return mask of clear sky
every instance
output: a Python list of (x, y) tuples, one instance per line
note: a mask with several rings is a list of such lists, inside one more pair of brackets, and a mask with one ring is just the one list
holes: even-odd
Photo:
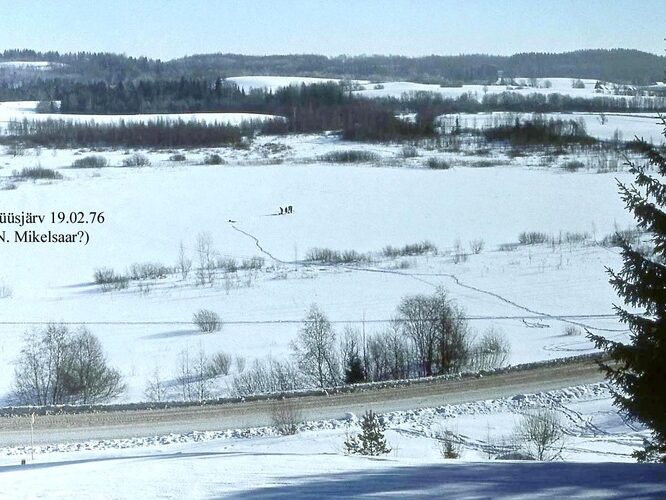
[(633, 48), (664, 55), (666, 30), (666, 0), (324, 0), (85, 0), (0, 0), (0, 50), (11, 48), (31, 48), (36, 50), (81, 51), (105, 51), (168, 59), (199, 53), (226, 52), (250, 54), (316, 53), (328, 55), (351, 54), (396, 54), (412, 56), (435, 54), (485, 53), (505, 55), (525, 51), (558, 52), (587, 48)]

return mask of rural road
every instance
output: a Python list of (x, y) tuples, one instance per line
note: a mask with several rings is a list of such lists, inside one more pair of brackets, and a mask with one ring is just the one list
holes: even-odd
[[(549, 365), (474, 378), (436, 381), (405, 386), (376, 389), (331, 395), (306, 396), (295, 399), (305, 420), (343, 418), (346, 412), (362, 413), (369, 408), (380, 413), (506, 397), (518, 394), (538, 392), (603, 381), (604, 377), (595, 360), (583, 359), (560, 365)], [(179, 407), (165, 409), (106, 411), (91, 413), (46, 415), (36, 417), (34, 429), (34, 444), (40, 445), (99, 439), (142, 437), (197, 431), (207, 431), (271, 425), (272, 401), (261, 400), (248, 402)], [(29, 445), (30, 433), (30, 417), (26, 416), (0, 417), (0, 446)]]

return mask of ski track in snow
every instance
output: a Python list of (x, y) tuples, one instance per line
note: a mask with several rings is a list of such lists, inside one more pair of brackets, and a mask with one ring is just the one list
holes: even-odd
[(410, 277), (436, 288), (440, 285), (425, 280), (420, 276), (434, 276), (445, 277), (451, 279), (459, 286), (479, 293), (488, 295), (519, 309), (541, 317), (558, 321), (570, 324), (591, 330), (610, 332), (626, 332), (626, 329), (615, 329), (596, 327), (548, 313), (542, 312), (517, 303), (501, 295), (491, 291), (483, 289), (461, 282), (455, 275), (446, 273), (433, 273), (429, 274), (409, 273), (393, 270), (357, 267), (353, 266), (344, 266), (350, 269), (360, 271), (391, 274)]
[[(344, 265), (343, 267), (350, 270), (366, 272), (371, 272), (397, 275), (411, 278), (438, 289), (439, 284), (426, 280), (421, 276), (443, 277), (451, 279), (458, 286), (472, 291), (490, 296), (516, 308), (544, 318), (558, 321), (580, 327), (589, 330), (604, 332), (613, 332), (624, 333), (629, 330), (623, 329), (619, 329), (596, 327), (584, 323), (541, 311), (536, 310), (524, 305), (519, 304), (497, 293), (470, 285), (461, 281), (456, 275), (447, 273), (432, 273), (426, 274), (402, 272), (395, 270), (364, 267)], [(263, 253), (275, 261), (282, 264), (304, 264), (300, 262), (293, 261), (289, 262), (281, 260), (277, 258), (263, 247), (257, 237), (239, 228), (232, 223), (231, 227), (235, 230), (254, 240), (256, 247)], [(575, 349), (567, 348), (570, 343), (548, 345), (546, 350), (561, 351), (582, 351), (589, 350), (589, 347), (580, 349)]]

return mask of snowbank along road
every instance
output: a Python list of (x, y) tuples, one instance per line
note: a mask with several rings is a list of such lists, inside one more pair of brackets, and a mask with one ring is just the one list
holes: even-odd
[[(559, 365), (537, 365), (531, 368), (473, 378), (434, 381), (426, 383), (328, 395), (300, 396), (294, 399), (304, 420), (342, 419), (347, 412), (362, 413), (368, 408), (381, 413), (386, 412), (438, 406), (506, 397), (522, 393), (531, 393), (602, 381), (604, 377), (595, 359), (583, 358)], [(93, 439), (107, 439), (151, 436), (178, 433), (271, 425), (271, 411), (275, 402), (270, 399), (244, 402), (155, 409), (102, 411), (87, 413), (66, 413), (37, 416), (34, 427), (34, 444), (45, 444)], [(25, 444), (30, 435), (30, 416), (6, 416), (0, 420), (0, 446), (12, 446)]]

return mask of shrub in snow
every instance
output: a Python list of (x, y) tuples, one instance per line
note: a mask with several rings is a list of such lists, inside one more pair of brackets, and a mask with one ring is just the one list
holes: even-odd
[(211, 155), (207, 155), (204, 159), (204, 164), (209, 165), (220, 165), (226, 163), (223, 159), (219, 154), (209, 154)]
[(549, 237), (546, 233), (540, 232), (532, 231), (530, 232), (524, 232), (520, 233), (519, 238), (519, 243), (522, 245), (528, 245), (541, 244), (545, 243), (549, 241)]
[(222, 352), (218, 352), (212, 357), (208, 363), (208, 373), (210, 377), (216, 377), (220, 375), (228, 375), (231, 366), (232, 360), (231, 356), (229, 354)]
[(429, 169), (441, 170), (450, 169), (451, 166), (445, 159), (432, 157), (427, 160), (426, 164)]
[(585, 87), (585, 83), (580, 79), (574, 79), (576, 80), (572, 80), (571, 84), (572, 88), (579, 89), (584, 89)]
[(563, 169), (569, 172), (575, 172), (585, 167), (584, 163), (578, 160), (572, 160), (567, 162), (563, 165)]
[(538, 461), (550, 461), (560, 459), (564, 448), (564, 433), (558, 415), (554, 410), (546, 408), (542, 408), (524, 416), (522, 421), (516, 430), (516, 437), (527, 455)]
[(29, 167), (23, 168), (20, 172), (16, 171), (13, 172), (14, 176), (23, 179), (40, 180), (47, 179), (49, 180), (62, 179), (63, 176), (58, 172), (52, 169), (46, 168), (39, 166)]
[(174, 154), (169, 157), (169, 161), (177, 162), (181, 162), (186, 160), (186, 156), (184, 154), (176, 153), (178, 154)]
[(102, 287), (102, 291), (119, 290), (128, 288), (129, 284), (129, 277), (116, 273), (112, 268), (99, 268), (94, 271), (94, 282)]
[(438, 432), (435, 436), (438, 442), (441, 456), (446, 459), (456, 459), (460, 458), (461, 452), (461, 444), (458, 438), (454, 434), (454, 433), (448, 430), (443, 430)]
[(372, 410), (368, 410), (362, 418), (360, 423), (361, 427), (361, 431), (357, 436), (348, 435), (344, 443), (344, 449), (346, 453), (373, 456), (377, 456), (389, 453), (391, 449), (388, 445), (384, 434), (385, 426), (378, 418)]
[(198, 328), (202, 333), (210, 333), (218, 331), (221, 329), (221, 320), (218, 314), (213, 311), (205, 309), (201, 309), (193, 314), (193, 322)]
[(256, 394), (279, 393), (303, 389), (311, 387), (310, 383), (294, 365), (288, 362), (275, 361), (270, 357), (263, 361), (256, 359), (251, 367), (245, 370), (245, 358), (237, 358), (236, 362), (238, 374), (232, 379), (232, 394), (238, 397), (242, 397)]
[(577, 336), (581, 335), (581, 330), (577, 327), (574, 325), (569, 324), (565, 328), (565, 335), (570, 336)]
[(149, 166), (151, 163), (149, 159), (144, 155), (136, 153), (130, 156), (122, 161), (122, 166), (127, 167), (132, 167)]
[(298, 425), (302, 420), (302, 412), (294, 399), (284, 399), (283, 400), (275, 401), (271, 407), (271, 418), (273, 426), (277, 429), (280, 434), (285, 435), (293, 435), (297, 433), (298, 429)]
[(478, 240), (474, 240), (469, 243), (470, 249), (473, 254), (478, 255), (483, 249), (485, 245), (485, 243), (483, 239), (476, 239)]
[(478, 371), (495, 369), (503, 367), (508, 361), (510, 353), (510, 344), (502, 332), (491, 327), (491, 328), (484, 333), (480, 340), (472, 347), (471, 368)]
[(414, 146), (404, 146), (401, 153), (403, 158), (411, 158), (418, 157), (418, 151), (416, 147)]
[(75, 160), (70, 167), (75, 168), (102, 168), (107, 167), (109, 163), (107, 159), (101, 156), (97, 155), (91, 155)]
[(376, 162), (381, 159), (379, 155), (373, 152), (358, 150), (344, 150), (342, 151), (332, 151), (319, 157), (320, 162), (321, 161), (336, 163), (353, 163), (372, 162)]

